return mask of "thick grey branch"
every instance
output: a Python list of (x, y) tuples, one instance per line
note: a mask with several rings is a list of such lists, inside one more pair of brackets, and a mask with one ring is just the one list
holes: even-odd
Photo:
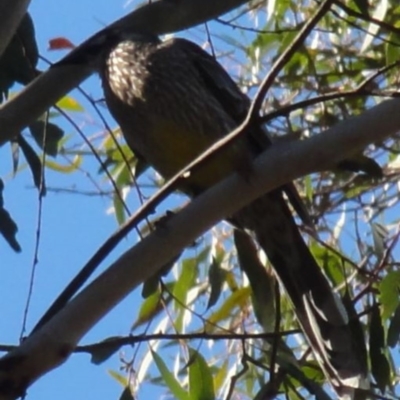
[(47, 324), (30, 337), (18, 348), (0, 360), (0, 399), (14, 399), (39, 377), (64, 362), (84, 334), (102, 317), (136, 287), (209, 228), (228, 215), (230, 215), (262, 194), (298, 177), (315, 171), (327, 169), (341, 160), (363, 150), (368, 144), (381, 141), (400, 130), (400, 99), (393, 99), (382, 103), (361, 115), (344, 121), (322, 134), (305, 141), (276, 144), (258, 158), (254, 166), (254, 172), (248, 182), (235, 174), (196, 198), (180, 212), (168, 220), (168, 224), (147, 237), (120, 257), (115, 263), (84, 290)]
[(0, 0), (0, 56), (2, 55), (5, 49), (13, 36), (21, 21), (28, 7), (30, 0)]
[[(36, 79), (17, 96), (0, 107), (0, 146), (10, 140), (23, 129), (39, 117), (59, 99), (85, 79), (93, 72), (89, 66), (75, 65), (63, 65), (46, 72)], [(178, 31), (209, 20), (240, 6), (250, 0), (163, 0), (142, 6), (109, 26), (127, 31), (143, 31), (160, 34)], [(88, 43), (90, 39), (81, 45), (79, 50)]]

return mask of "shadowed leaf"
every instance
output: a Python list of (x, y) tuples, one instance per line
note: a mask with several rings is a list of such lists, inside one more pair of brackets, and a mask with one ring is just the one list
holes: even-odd
[(46, 192), (45, 183), (41, 181), (44, 176), (42, 173), (42, 165), (41, 161), (36, 153), (25, 139), (20, 134), (17, 140), (20, 147), (23, 153), (31, 171), (34, 183), (36, 188), (41, 191), (41, 195), (45, 196)]
[(390, 382), (390, 365), (384, 353), (385, 344), (384, 333), (380, 312), (378, 305), (374, 305), (372, 309), (369, 327), (369, 336), (370, 334), (369, 342), (370, 352), (371, 372), (381, 392), (384, 393), (386, 388)]

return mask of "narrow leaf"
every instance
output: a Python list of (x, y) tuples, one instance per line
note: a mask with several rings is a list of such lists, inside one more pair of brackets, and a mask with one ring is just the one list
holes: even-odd
[(215, 327), (214, 325), (230, 317), (233, 312), (236, 308), (241, 309), (248, 303), (249, 298), (251, 294), (251, 289), (248, 287), (244, 287), (238, 289), (232, 293), (216, 311), (209, 317), (207, 325), (207, 331), (213, 331)]
[[(161, 294), (160, 290), (156, 290), (156, 291), (145, 299), (142, 303), (139, 310), (139, 314), (137, 318), (132, 327), (132, 330), (136, 329), (139, 326), (147, 322), (153, 318), (157, 315), (164, 309), (163, 304), (160, 300)], [(170, 295), (167, 301), (168, 303), (170, 299)]]
[(80, 166), (82, 162), (82, 156), (78, 155), (76, 155), (70, 165), (62, 165), (51, 160), (47, 159), (45, 165), (49, 168), (58, 172), (65, 173), (71, 173), (76, 171)]
[(393, 348), (398, 344), (400, 335), (400, 306), (399, 304), (393, 316), (390, 321), (390, 324), (388, 329), (387, 338), (387, 344), (392, 348)]
[(171, 392), (174, 397), (178, 400), (191, 400), (191, 399), (187, 392), (184, 390), (179, 382), (173, 375), (161, 357), (155, 352), (151, 350), (152, 355), (156, 365), (165, 383)]
[(214, 256), (213, 260), (209, 269), (209, 275), (208, 273), (209, 282), (211, 287), (211, 291), (207, 306), (207, 310), (216, 304), (221, 294), (225, 274), (223, 269), (222, 269), (220, 264)]
[(238, 252), (238, 256), (240, 267), (248, 277), (252, 291), (252, 301), (254, 310), (258, 323), (263, 327), (266, 332), (274, 330), (275, 317), (274, 285), (275, 281), (272, 275), (270, 275), (258, 257), (257, 250), (250, 236), (243, 232), (236, 230), (234, 234), (234, 241)]
[(400, 271), (391, 271), (383, 278), (379, 286), (379, 291), (380, 293), (379, 298), (382, 308), (382, 319), (385, 321), (393, 315), (400, 303), (399, 292), (400, 294)]
[(385, 240), (387, 237), (388, 233), (386, 227), (385, 228), (382, 224), (376, 223), (371, 223), (371, 227), (374, 246), (374, 251), (376, 255), (380, 258), (382, 258), (384, 254), (385, 248)]
[(109, 375), (111, 376), (119, 383), (124, 387), (125, 387), (128, 385), (128, 381), (126, 377), (120, 373), (113, 370), (108, 370)]
[(74, 98), (71, 96), (67, 95), (60, 99), (56, 104), (59, 107), (67, 111), (77, 112), (81, 112), (85, 110), (84, 109), (80, 103)]
[(384, 393), (385, 389), (390, 384), (390, 366), (386, 357), (383, 352), (385, 347), (384, 332), (380, 313), (378, 305), (374, 305), (371, 314), (369, 329), (370, 338), (369, 343), (370, 350), (371, 372), (381, 392)]
[(26, 140), (24, 139), (22, 135), (19, 135), (17, 140), (20, 147), (23, 153), (31, 171), (35, 187), (39, 190), (41, 190), (41, 194), (43, 197), (46, 193), (45, 183), (41, 180), (45, 177), (42, 173), (42, 165), (41, 161), (36, 153)]
[(18, 230), (18, 228), (16, 224), (8, 212), (4, 208), (0, 208), (0, 232), (9, 245), (13, 248), (14, 251), (19, 252), (22, 250), (16, 238), (16, 234)]
[(192, 400), (215, 400), (214, 384), (210, 368), (203, 357), (195, 350), (189, 347), (190, 362), (189, 363), (189, 376), (190, 398)]
[(58, 147), (59, 141), (64, 137), (64, 131), (56, 125), (50, 122), (45, 123), (44, 121), (38, 120), (29, 125), (30, 131), (38, 146), (44, 150), (46, 154), (55, 157), (58, 153)]

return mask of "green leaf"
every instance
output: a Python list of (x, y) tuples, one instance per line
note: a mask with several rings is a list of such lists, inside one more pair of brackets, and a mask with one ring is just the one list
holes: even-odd
[(122, 225), (125, 221), (126, 216), (125, 213), (125, 209), (123, 199), (121, 199), (121, 195), (115, 192), (114, 193), (113, 198), (113, 202), (114, 210), (117, 221), (119, 225)]
[(44, 175), (42, 173), (42, 165), (41, 161), (36, 153), (29, 144), (25, 140), (22, 135), (18, 135), (17, 141), (25, 157), (31, 171), (33, 178), (34, 183), (37, 189), (41, 191), (41, 195), (45, 196), (46, 192), (45, 182), (42, 182), (42, 179), (44, 179)]
[(374, 253), (380, 258), (384, 257), (385, 247), (385, 241), (387, 237), (388, 233), (387, 229), (381, 224), (373, 222), (372, 224), (371, 222), (371, 228), (374, 246)]
[(379, 288), (379, 300), (382, 307), (382, 318), (384, 322), (393, 315), (400, 303), (399, 292), (400, 294), (400, 271), (391, 271), (384, 277), (380, 283)]
[(61, 173), (71, 173), (76, 171), (81, 165), (83, 160), (81, 155), (76, 155), (70, 165), (62, 165), (56, 162), (46, 159), (46, 160), (45, 164), (48, 168)]
[(189, 348), (189, 354), (190, 358), (189, 363), (189, 377), (190, 399), (193, 400), (215, 400), (214, 384), (210, 368), (205, 360), (195, 349)]
[(175, 300), (175, 309), (179, 311), (178, 316), (175, 321), (175, 329), (181, 331), (183, 327), (183, 319), (186, 308), (185, 308), (188, 291), (192, 288), (195, 283), (197, 277), (198, 271), (198, 260), (195, 258), (188, 258), (182, 261), (181, 273), (174, 287), (173, 292), (173, 296)]
[[(132, 327), (132, 330), (136, 329), (139, 326), (147, 322), (159, 314), (160, 311), (164, 309), (163, 302), (160, 301), (161, 297), (161, 291), (156, 289), (156, 291), (154, 292), (143, 301), (140, 307), (138, 316)], [(171, 296), (168, 296), (166, 300), (164, 297), (164, 304), (171, 302)]]
[(26, 84), (35, 78), (36, 74), (35, 68), (38, 60), (38, 48), (36, 42), (33, 22), (29, 14), (26, 13), (16, 31), (10, 42), (3, 53), (0, 58), (0, 102), (2, 101), (3, 95), (7, 95), (9, 88), (16, 82)]
[(400, 335), (400, 303), (397, 307), (395, 312), (392, 318), (391, 318), (388, 330), (387, 337), (387, 344), (392, 348), (393, 348), (398, 344)]
[(369, 342), (370, 351), (371, 371), (374, 378), (381, 392), (384, 393), (385, 389), (390, 383), (390, 366), (388, 361), (383, 352), (385, 347), (384, 330), (378, 305), (375, 304), (372, 308), (369, 329), (369, 333), (370, 337)]
[[(315, 364), (307, 362), (301, 370), (296, 366), (292, 364), (288, 364), (283, 367), (290, 380), (293, 391), (288, 393), (288, 387), (284, 386), (284, 391), (286, 398), (299, 400), (305, 397), (299, 396), (300, 389), (298, 382), (313, 395), (312, 399), (319, 400), (333, 400), (323, 389), (322, 386), (325, 380), (323, 373), (321, 372), (316, 363)], [(272, 396), (271, 394), (276, 392), (276, 388), (272, 386), (270, 381), (260, 386), (261, 388), (254, 398), (254, 400), (262, 400), (268, 398), (275, 398), (276, 396)], [(296, 386), (299, 390), (299, 391), (294, 391)]]
[(181, 273), (174, 287), (173, 296), (177, 299), (176, 303), (176, 307), (179, 309), (182, 303), (185, 304), (188, 291), (192, 288), (195, 282), (197, 275), (198, 267), (197, 269), (198, 263), (196, 258), (188, 258), (182, 261)]
[(0, 232), (9, 245), (13, 248), (14, 251), (19, 252), (22, 250), (16, 238), (16, 234), (18, 230), (18, 228), (16, 224), (8, 212), (8, 211), (3, 208), (0, 208)]
[(211, 291), (207, 306), (207, 310), (216, 304), (221, 294), (223, 282), (224, 282), (225, 271), (221, 268), (221, 264), (217, 260), (214, 256), (209, 270), (208, 276), (211, 289)]
[(4, 201), (3, 197), (4, 183), (0, 178), (0, 234), (2, 234), (7, 243), (12, 247), (14, 251), (19, 252), (22, 250), (16, 238), (16, 234), (18, 230), (18, 228), (16, 224), (8, 212), (4, 207)]
[(192, 400), (188, 393), (183, 389), (180, 383), (173, 375), (161, 357), (155, 352), (151, 350), (152, 355), (156, 365), (162, 377), (164, 382), (167, 386), (171, 392), (174, 397), (178, 400)]
[(248, 304), (249, 297), (251, 296), (251, 289), (248, 287), (243, 287), (236, 290), (228, 297), (225, 300), (222, 304), (208, 319), (206, 326), (206, 331), (211, 332), (215, 329), (215, 325), (224, 320), (230, 317), (234, 310), (237, 308), (240, 310)]
[(272, 275), (271, 276), (259, 259), (255, 245), (250, 236), (242, 231), (235, 230), (234, 235), (234, 240), (238, 255), (240, 267), (247, 276), (249, 280), (252, 291), (252, 301), (255, 314), (258, 322), (264, 329), (267, 332), (273, 331), (275, 323), (275, 300), (274, 289), (275, 281)]
[(128, 386), (128, 380), (125, 376), (120, 373), (113, 370), (108, 370), (109, 375), (111, 376), (124, 387)]
[(225, 358), (225, 360), (222, 365), (218, 368), (216, 372), (213, 376), (213, 380), (215, 388), (214, 390), (218, 392), (221, 389), (225, 382), (228, 375), (229, 369), (229, 363), (227, 358)]
[[(39, 120), (32, 123), (29, 127), (30, 131), (38, 146), (45, 151), (45, 153), (51, 156), (55, 157), (58, 153), (58, 146), (60, 141), (64, 135), (64, 131), (56, 125), (50, 122), (49, 122)], [(44, 142), (44, 148), (42, 147)]]
[[(399, 34), (395, 32), (391, 32), (386, 43), (385, 44), (385, 52), (386, 64), (391, 64), (397, 62), (400, 58), (400, 49), (397, 43), (399, 43), (400, 36)], [(397, 153), (396, 156), (398, 155)]]
[(80, 112), (85, 111), (83, 107), (76, 99), (69, 95), (65, 95), (67, 96), (62, 97), (56, 104), (58, 107), (66, 111), (75, 112)]
[(323, 246), (316, 242), (313, 242), (310, 247), (310, 249), (318, 264), (322, 266), (322, 268), (327, 275), (330, 280), (336, 286), (342, 283), (344, 279), (343, 270), (344, 272), (344, 265), (345, 261), (336, 253), (332, 251), (327, 247)]

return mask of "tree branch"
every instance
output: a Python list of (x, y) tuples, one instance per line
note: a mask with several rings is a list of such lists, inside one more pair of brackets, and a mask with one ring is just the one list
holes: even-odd
[[(85, 65), (63, 65), (56, 68), (51, 68), (36, 79), (15, 97), (0, 107), (0, 146), (10, 140), (23, 129), (38, 118), (58, 100), (94, 72), (92, 67)], [(236, 8), (250, 0), (221, 0), (217, 1), (207, 0), (162, 0), (144, 5), (112, 24), (107, 28), (117, 28), (126, 32), (135, 31), (151, 32), (157, 35), (181, 30), (209, 20)], [(90, 43), (91, 37), (78, 47), (73, 51), (83, 51)]]
[(84, 334), (101, 318), (136, 287), (152, 275), (162, 266), (205, 231), (222, 219), (230, 215), (264, 193), (296, 178), (320, 170), (324, 170), (344, 159), (364, 149), (368, 144), (381, 141), (400, 130), (400, 99), (393, 99), (382, 103), (361, 115), (344, 121), (323, 133), (310, 139), (296, 142), (275, 144), (259, 157), (254, 164), (254, 171), (248, 182), (236, 173), (193, 200), (180, 212), (170, 218), (164, 227), (157, 230), (125, 253), (75, 298), (47, 324), (26, 340), (16, 349), (0, 360), (0, 399), (13, 399), (23, 394), (27, 387), (42, 375), (66, 361), (68, 357)]

